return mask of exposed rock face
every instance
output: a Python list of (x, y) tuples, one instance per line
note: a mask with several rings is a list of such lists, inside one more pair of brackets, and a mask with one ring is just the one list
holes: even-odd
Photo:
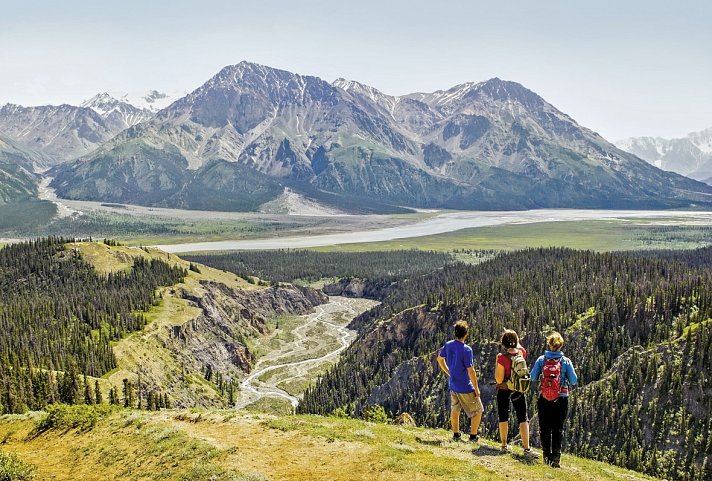
[(37, 194), (37, 187), (39, 180), (39, 176), (33, 172), (35, 163), (39, 164), (43, 161), (43, 157), (33, 152), (26, 150), (10, 139), (0, 134), (0, 205), (31, 198)]
[(335, 283), (324, 286), (321, 290), (328, 295), (333, 296), (341, 296), (355, 298), (364, 298), (376, 300), (381, 300), (385, 298), (394, 287), (394, 283), (384, 283), (376, 281), (372, 281), (356, 278), (344, 278)]
[(182, 324), (173, 326), (158, 333), (160, 343), (183, 370), (180, 375), (166, 376), (162, 373), (145, 375), (144, 381), (168, 391), (176, 406), (191, 406), (195, 405), (216, 406), (224, 405), (210, 392), (201, 392), (183, 382), (183, 377), (190, 373), (194, 376), (202, 375), (208, 370), (215, 374), (219, 373), (226, 379), (237, 380), (252, 369), (256, 358), (247, 346), (247, 337), (267, 333), (267, 321), (270, 317), (288, 314), (300, 315), (310, 312), (314, 306), (327, 302), (329, 297), (314, 289), (294, 286), (284, 286), (255, 290), (233, 289), (221, 283), (210, 281), (201, 281), (205, 293), (199, 296), (182, 290), (176, 291), (176, 295), (185, 299), (202, 311), (199, 315)]
[(54, 164), (81, 156), (90, 152), (113, 137), (118, 131), (111, 128), (101, 116), (91, 108), (66, 105), (53, 106), (26, 107), (10, 104), (0, 107), (0, 131), (17, 142), (25, 148), (40, 152), (48, 158), (47, 164)]
[[(340, 79), (331, 84), (313, 76), (305, 76), (246, 62), (226, 67), (196, 90), (157, 113), (153, 119), (124, 130), (85, 158), (60, 168), (53, 186), (61, 197), (218, 210), (254, 210), (283, 194), (285, 186), (311, 199), (336, 207), (374, 202), (382, 209), (400, 206), (470, 209), (519, 209), (553, 207), (606, 208), (682, 207), (695, 203), (709, 203), (710, 186), (656, 168), (632, 154), (619, 149), (518, 83), (497, 79), (462, 84), (443, 91), (392, 97), (362, 83)], [(155, 189), (136, 191), (129, 188), (143, 178), (141, 165), (155, 163), (160, 156), (169, 160), (162, 165), (170, 185), (157, 184)], [(101, 184), (113, 164), (131, 158), (130, 168), (109, 179), (122, 184), (120, 190), (112, 190)], [(220, 169), (219, 183), (203, 181), (218, 164)], [(239, 182), (248, 175), (250, 182)]]
[(684, 138), (668, 139), (657, 137), (640, 137), (627, 139), (616, 142), (617, 146), (636, 155), (663, 170), (675, 172), (697, 180), (701, 180), (708, 183), (709, 178), (712, 174), (712, 127), (708, 129), (690, 134)]

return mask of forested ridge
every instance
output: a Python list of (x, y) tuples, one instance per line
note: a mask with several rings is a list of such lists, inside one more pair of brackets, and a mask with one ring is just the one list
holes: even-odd
[(709, 376), (712, 303), (712, 273), (708, 248), (688, 253), (654, 255), (602, 254), (564, 249), (537, 249), (505, 254), (478, 266), (454, 264), (425, 275), (410, 278), (380, 306), (364, 314), (352, 324), (360, 328), (360, 337), (344, 354), (340, 362), (306, 393), (299, 411), (325, 414), (339, 409), (358, 415), (368, 404), (379, 403), (393, 414), (408, 411), (421, 423), (433, 426), (447, 426), (448, 410), (446, 381), (433, 364), (434, 353), (452, 335), (451, 326), (457, 318), (466, 318), (472, 325), (471, 342), (483, 385), (483, 400), (488, 407), (484, 424), (491, 431), (496, 425), (493, 403), (494, 389), (486, 383), (493, 378), (497, 341), (504, 327), (516, 329), (531, 352), (530, 363), (543, 352), (546, 334), (557, 329), (566, 339), (564, 350), (577, 367), (583, 386), (574, 393), (569, 421), (569, 450), (671, 479), (709, 480), (712, 449), (709, 438), (712, 409), (712, 381)]
[[(103, 275), (82, 259), (78, 250), (64, 247), (71, 239), (52, 237), (3, 247), (0, 251), (0, 383), (3, 411), (9, 413), (42, 408), (49, 402), (78, 400), (79, 378), (83, 375), (100, 376), (117, 366), (110, 344), (131, 332), (142, 329), (146, 323), (144, 313), (160, 300), (156, 297), (156, 287), (172, 285), (181, 281), (187, 272), (159, 260), (136, 257), (131, 270)], [(72, 393), (61, 392), (66, 377), (71, 389)], [(57, 379), (56, 370), (64, 373)]]
[(367, 278), (372, 281), (384, 282), (393, 281), (416, 274), (433, 271), (454, 262), (453, 256), (447, 253), (415, 250), (345, 253), (287, 249), (267, 251), (243, 251), (225, 254), (184, 255), (184, 259), (232, 272), (244, 278), (255, 276), (261, 279), (282, 282), (306, 281), (311, 282), (326, 278)]

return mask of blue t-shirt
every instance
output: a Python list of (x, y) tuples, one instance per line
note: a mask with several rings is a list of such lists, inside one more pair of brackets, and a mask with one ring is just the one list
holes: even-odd
[(471, 348), (463, 342), (456, 340), (450, 340), (440, 349), (440, 356), (445, 358), (450, 373), (449, 382), (449, 389), (457, 393), (469, 393), (474, 391), (474, 387), (467, 372), (469, 367), (473, 367), (473, 353)]

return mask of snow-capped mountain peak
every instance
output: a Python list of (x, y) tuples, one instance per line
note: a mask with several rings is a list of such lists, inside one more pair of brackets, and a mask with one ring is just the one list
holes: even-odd
[(81, 107), (90, 108), (103, 117), (113, 111), (121, 108), (123, 104), (133, 107), (133, 105), (120, 101), (109, 94), (105, 92), (96, 95), (80, 104)]
[(108, 93), (104, 91), (81, 103), (81, 107), (90, 108), (100, 115), (106, 122), (113, 124), (112, 127), (121, 130), (153, 118), (153, 114), (150, 110), (138, 107), (127, 101), (117, 99)]

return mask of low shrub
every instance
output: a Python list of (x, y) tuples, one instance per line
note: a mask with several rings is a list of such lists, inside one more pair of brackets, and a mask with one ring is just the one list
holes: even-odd
[(51, 429), (78, 429), (82, 431), (86, 431), (90, 430), (95, 426), (97, 421), (109, 415), (119, 409), (115, 406), (106, 404), (96, 405), (76, 405), (54, 404), (46, 407), (46, 415), (39, 419), (36, 423), (31, 435), (38, 435)]
[(36, 474), (36, 467), (26, 463), (20, 459), (14, 454), (0, 451), (0, 481), (24, 481), (34, 479)]

